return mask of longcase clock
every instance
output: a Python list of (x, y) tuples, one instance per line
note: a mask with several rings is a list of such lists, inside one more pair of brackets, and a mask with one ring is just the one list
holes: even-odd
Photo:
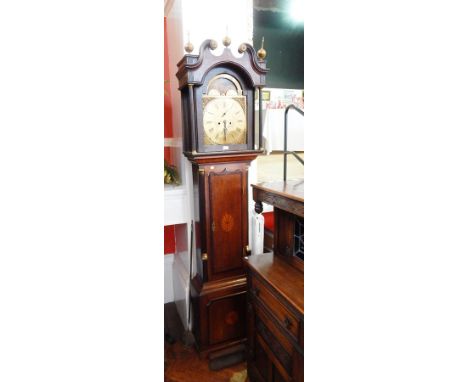
[[(265, 85), (266, 65), (261, 51), (257, 54), (250, 44), (241, 44), (235, 56), (229, 48), (230, 40), (226, 37), (223, 41), (225, 47), (220, 55), (214, 55), (212, 51), (218, 46), (214, 40), (206, 40), (202, 44), (198, 55), (186, 53), (178, 64), (177, 76), (182, 99), (183, 143), (184, 154), (192, 164), (195, 215), (196, 273), (191, 282), (191, 298), (193, 314), (193, 331), (198, 349), (203, 354), (212, 357), (242, 351), (246, 338), (246, 279), (242, 258), (249, 254), (248, 243), (248, 169), (251, 162), (263, 151), (261, 134), (261, 89)], [(257, 92), (259, 103), (259, 118), (255, 118), (255, 102)]]

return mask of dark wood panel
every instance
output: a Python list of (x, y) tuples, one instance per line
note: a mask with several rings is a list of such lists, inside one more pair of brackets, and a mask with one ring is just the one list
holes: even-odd
[(258, 154), (262, 153), (262, 150), (256, 150), (252, 151), (240, 151), (232, 154), (228, 156), (224, 156), (208, 154), (199, 154), (197, 155), (189, 153), (185, 153), (187, 157), (192, 163), (200, 165), (207, 164), (232, 163), (249, 163), (256, 158)]
[(243, 239), (242, 234), (245, 222), (243, 218), (242, 203), (244, 189), (243, 180), (243, 174), (241, 170), (233, 171), (211, 172), (209, 175), (209, 187), (211, 211), (211, 231), (212, 243), (210, 256), (212, 256), (211, 271), (212, 275), (228, 271), (242, 268), (243, 244)]
[[(304, 218), (303, 181), (286, 181), (284, 182), (273, 182), (256, 184), (252, 185), (253, 191), (253, 199), (258, 203), (266, 203), (283, 210)], [(296, 192), (287, 193), (291, 189), (296, 189)]]
[(294, 381), (303, 381), (304, 379), (304, 359), (303, 355), (296, 352), (293, 356), (293, 372), (292, 376)]
[(274, 235), (272, 231), (265, 229), (264, 232), (264, 252), (273, 252), (274, 250)]
[(295, 215), (286, 212), (275, 208), (274, 212), (275, 226), (276, 235), (275, 236), (274, 241), (275, 254), (286, 256), (292, 256), (294, 244), (294, 231)]
[(253, 362), (249, 362), (247, 366), (248, 376), (248, 382), (271, 382), (267, 380), (263, 378), (263, 377), (256, 368)]
[(266, 323), (265, 323), (260, 319), (256, 321), (256, 329), (258, 333), (257, 336), (258, 340), (265, 343), (265, 348), (269, 349), (268, 351), (270, 360), (276, 365), (278, 369), (283, 371), (287, 375), (292, 373), (292, 355), (284, 348), (276, 335), (271, 331), (269, 329)]
[(209, 331), (209, 339), (210, 345), (212, 345), (231, 340), (245, 337), (246, 333), (245, 320), (244, 322), (246, 303), (246, 293), (244, 292), (237, 294), (224, 296), (210, 301), (207, 306), (208, 311)]
[(191, 287), (191, 291), (193, 310), (194, 331), (196, 339), (197, 346), (202, 355), (207, 355), (212, 352), (243, 343), (246, 341), (246, 325), (245, 321), (246, 309), (246, 278), (242, 275), (241, 277), (226, 279), (203, 283), (199, 277), (192, 278)]
[(266, 67), (266, 61), (259, 59), (254, 48), (249, 44), (243, 43), (243, 54), (234, 56), (230, 49), (224, 49), (221, 55), (214, 55), (211, 51), (211, 45), (213, 40), (205, 40), (200, 46), (199, 55), (191, 54), (184, 55), (177, 65), (178, 69), (176, 75), (179, 81), (179, 90), (189, 84), (202, 84), (205, 76), (209, 69), (217, 65), (234, 66), (239, 69), (239, 73), (245, 73), (248, 77), (250, 81), (250, 87), (265, 86), (265, 76), (268, 71)]
[(275, 181), (260, 183), (251, 186), (255, 189), (267, 191), (270, 194), (301, 202), (304, 203), (304, 179), (298, 180)]
[(288, 382), (287, 380), (283, 378), (283, 377), (280, 373), (277, 368), (273, 367), (273, 377), (272, 381), (275, 382)]
[(280, 301), (274, 293), (255, 277), (253, 277), (252, 284), (252, 294), (265, 306), (267, 310), (270, 310), (272, 315), (278, 320), (277, 323), (287, 331), (297, 342), (299, 339), (299, 329), (300, 325), (299, 320), (295, 317), (295, 313), (292, 312), (284, 305)]
[[(198, 271), (192, 282), (194, 331), (199, 351), (204, 355), (217, 354), (221, 351), (232, 349), (246, 341), (245, 318), (245, 302), (220, 302), (224, 298), (234, 293), (242, 292), (246, 293), (246, 282), (243, 261), (245, 247), (248, 243), (247, 200), (246, 196), (248, 168), (249, 162), (237, 162), (235, 158), (224, 158), (224, 162), (193, 164), (195, 206), (197, 259)], [(237, 317), (234, 312), (228, 317), (223, 316), (230, 311), (238, 311)], [(236, 322), (229, 325), (226, 320)], [(221, 300), (214, 302), (215, 298)]]
[(303, 272), (304, 270), (304, 260), (294, 255), (295, 247), (295, 243), (296, 223), (297, 219), (302, 219), (291, 213), (277, 208), (274, 209), (275, 222), (274, 249), (275, 256), (276, 255), (282, 256), (283, 259), (296, 268)]
[(194, 178), (197, 178), (195, 193), (195, 216), (201, 227), (201, 245), (197, 244), (197, 248), (201, 248), (199, 252), (204, 255), (203, 265), (197, 269), (203, 269), (203, 281), (210, 281), (243, 274), (242, 260), (245, 255), (245, 248), (248, 244), (248, 224), (247, 195), (248, 163), (229, 162), (194, 166)]
[[(248, 339), (247, 346), (249, 378), (253, 381), (303, 382), (303, 364), (304, 360), (303, 337), (304, 308), (303, 303), (303, 274), (280, 257), (272, 254), (252, 255), (244, 260), (247, 268), (248, 288), (248, 310)], [(256, 357), (260, 354), (260, 358)]]
[(304, 273), (294, 268), (281, 258), (272, 254), (263, 254), (261, 255), (253, 255), (245, 259), (245, 263), (248, 268), (259, 277), (274, 288), (277, 292), (280, 298), (284, 300), (286, 304), (289, 304), (302, 315), (304, 314)]
[(304, 209), (303, 186), (303, 180), (293, 181), (270, 182), (253, 185), (253, 198), (255, 201), (255, 211), (262, 214), (263, 208), (263, 202), (274, 206), (275, 221), (274, 238), (274, 254), (281, 256), (292, 266), (303, 272), (304, 270)]
[(256, 316), (255, 325), (256, 323), (256, 329), (259, 330), (258, 326), (259, 322), (263, 322), (263, 323), (270, 333), (271, 332), (274, 336), (274, 338), (278, 341), (288, 354), (292, 354), (295, 344), (290, 339), (287, 334), (284, 330), (284, 328), (277, 324), (276, 319), (272, 320), (272, 317), (260, 304), (254, 305), (254, 309)]
[(259, 341), (257, 336), (255, 336), (255, 346), (256, 350), (255, 354), (254, 363), (255, 367), (264, 380), (268, 381), (272, 379), (270, 377), (271, 371), (272, 366), (267, 354), (260, 341)]

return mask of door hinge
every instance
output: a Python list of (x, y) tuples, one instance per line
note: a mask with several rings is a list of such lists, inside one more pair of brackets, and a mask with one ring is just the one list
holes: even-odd
[(215, 222), (212, 222), (211, 228), (213, 233), (215, 230)]

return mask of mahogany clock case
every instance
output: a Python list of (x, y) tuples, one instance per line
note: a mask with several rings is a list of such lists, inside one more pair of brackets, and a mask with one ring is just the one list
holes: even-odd
[[(200, 47), (199, 55), (186, 54), (178, 64), (177, 76), (181, 93), (183, 132), (183, 153), (192, 164), (195, 231), (195, 241), (196, 273), (190, 284), (194, 336), (200, 354), (215, 358), (220, 352), (224, 355), (245, 351), (246, 329), (247, 284), (243, 259), (248, 253), (248, 167), (262, 150), (260, 140), (256, 148), (255, 93), (265, 86), (266, 62), (258, 58), (252, 46), (243, 43), (239, 48), (240, 56), (235, 57), (227, 47), (216, 57), (211, 51), (217, 47), (213, 40), (206, 40)], [(203, 97), (209, 96), (207, 90), (212, 79), (222, 74), (239, 84), (235, 97), (245, 97), (245, 124), (246, 138), (243, 144), (205, 144), (203, 117)], [(262, 120), (259, 114), (259, 127)]]
[(201, 253), (207, 253), (207, 258), (203, 261), (199, 256), (198, 271), (203, 281), (210, 281), (243, 274), (243, 268), (242, 259), (245, 254), (245, 249), (248, 244), (248, 228), (247, 224), (248, 210), (247, 204), (248, 162), (235, 162), (230, 163), (208, 164), (193, 165), (194, 192), (199, 195), (199, 200), (194, 202), (195, 214), (198, 218), (195, 222), (195, 226), (199, 231), (200, 242), (196, 244)]
[(243, 257), (247, 255), (248, 237), (248, 205), (247, 201), (248, 183), (248, 169), (250, 162), (257, 155), (245, 154), (228, 157), (222, 156), (197, 158), (192, 166), (195, 201), (194, 205), (195, 211), (196, 249), (197, 257), (197, 273), (191, 281), (191, 299), (193, 306), (193, 329), (198, 350), (203, 354), (208, 354), (221, 349), (231, 348), (246, 342), (246, 308), (247, 285)]

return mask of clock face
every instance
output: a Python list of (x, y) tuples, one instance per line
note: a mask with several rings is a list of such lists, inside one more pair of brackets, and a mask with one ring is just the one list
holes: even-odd
[(203, 119), (204, 135), (204, 141), (205, 145), (217, 145), (246, 144), (246, 132), (245, 97), (236, 95), (210, 95), (204, 97)]

